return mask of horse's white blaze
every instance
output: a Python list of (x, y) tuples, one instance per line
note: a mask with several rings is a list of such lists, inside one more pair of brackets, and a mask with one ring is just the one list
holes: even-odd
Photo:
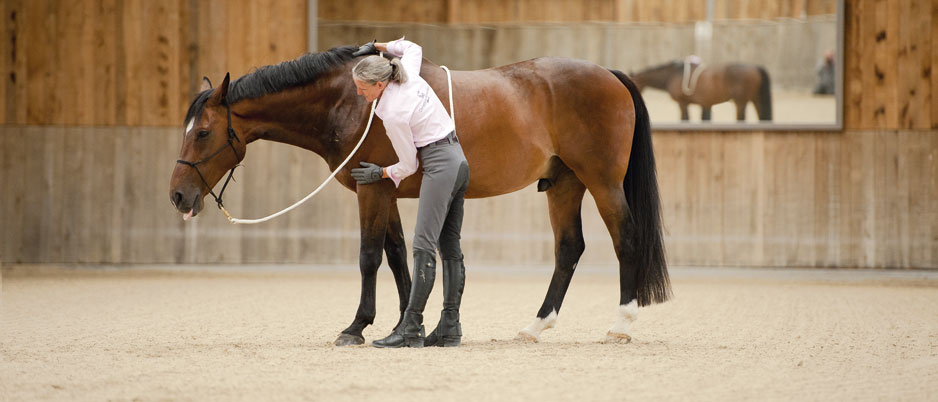
[(194, 118), (188, 122), (185, 131), (185, 136), (188, 136), (190, 132), (194, 126)]
[(631, 340), (630, 329), (630, 324), (637, 319), (638, 308), (636, 300), (632, 300), (630, 303), (619, 306), (616, 320), (614, 324), (609, 330), (607, 334), (607, 340), (612, 341), (621, 341), (628, 342)]
[(530, 340), (534, 342), (540, 342), (540, 333), (544, 330), (554, 327), (558, 315), (555, 309), (545, 318), (537, 318), (529, 325), (520, 331), (518, 337), (524, 340)]

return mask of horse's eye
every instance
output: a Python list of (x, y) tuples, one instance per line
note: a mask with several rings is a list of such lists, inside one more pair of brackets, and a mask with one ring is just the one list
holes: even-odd
[(209, 136), (210, 132), (206, 130), (202, 130), (197, 133), (197, 139), (201, 139), (205, 138)]

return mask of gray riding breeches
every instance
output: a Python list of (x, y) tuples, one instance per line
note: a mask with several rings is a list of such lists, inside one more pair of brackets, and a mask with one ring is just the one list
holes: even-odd
[(423, 169), (413, 247), (433, 254), (439, 249), (442, 260), (462, 259), (460, 236), (463, 217), (464, 196), (469, 182), (469, 166), (460, 145), (452, 132), (448, 138), (418, 149), (418, 153)]

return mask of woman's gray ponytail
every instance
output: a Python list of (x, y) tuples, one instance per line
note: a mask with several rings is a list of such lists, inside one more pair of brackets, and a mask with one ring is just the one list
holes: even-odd
[(407, 79), (406, 71), (403, 67), (402, 62), (400, 58), (393, 58), (390, 62), (391, 70), (392, 70), (390, 78), (391, 81), (401, 84), (405, 83)]
[(352, 70), (353, 78), (373, 86), (376, 82), (388, 81), (403, 84), (407, 79), (407, 75), (399, 58), (393, 58), (390, 62), (386, 59), (380, 56), (372, 55), (361, 60)]

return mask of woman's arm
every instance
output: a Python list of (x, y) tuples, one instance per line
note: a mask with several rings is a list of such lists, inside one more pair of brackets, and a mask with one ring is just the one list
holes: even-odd
[(419, 75), (422, 62), (422, 47), (412, 42), (403, 38), (379, 44), (383, 47), (378, 47), (378, 43), (374, 44), (379, 51), (385, 51), (396, 56), (400, 57), (403, 65), (408, 74)]

